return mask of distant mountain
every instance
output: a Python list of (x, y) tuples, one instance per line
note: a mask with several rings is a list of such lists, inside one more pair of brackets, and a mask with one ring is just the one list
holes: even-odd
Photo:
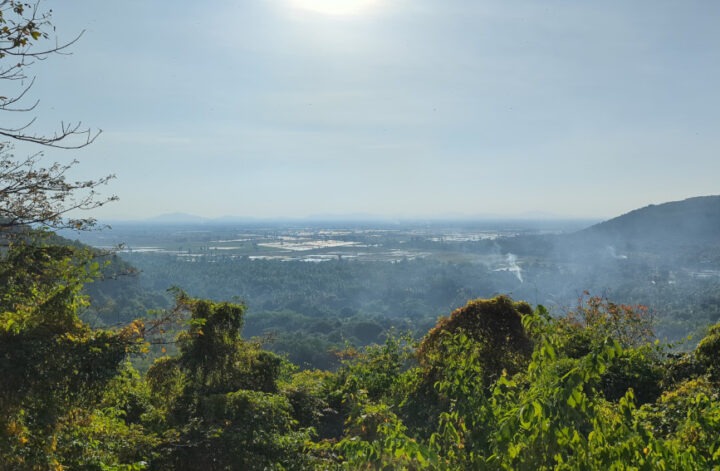
[(595, 225), (574, 234), (573, 239), (596, 244), (612, 245), (617, 248), (648, 249), (664, 249), (681, 246), (714, 245), (720, 244), (720, 196), (702, 196), (679, 201), (647, 206)]
[(195, 215), (184, 213), (177, 212), (175, 213), (170, 213), (161, 215), (146, 219), (145, 222), (149, 223), (168, 224), (176, 224), (174, 223), (188, 224), (203, 223), (207, 221), (207, 218)]

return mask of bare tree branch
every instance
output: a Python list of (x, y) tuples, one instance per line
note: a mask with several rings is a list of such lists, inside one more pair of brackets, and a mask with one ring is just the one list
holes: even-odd
[(48, 167), (44, 167), (39, 164), (42, 154), (38, 153), (21, 160), (15, 159), (8, 144), (0, 144), (0, 232), (6, 232), (10, 229), (20, 226), (39, 225), (47, 228), (58, 229), (69, 228), (79, 230), (89, 229), (95, 226), (96, 222), (95, 218), (69, 218), (67, 213), (80, 210), (92, 210), (116, 200), (116, 196), (102, 197), (98, 191), (99, 187), (107, 184), (115, 175), (110, 175), (94, 180), (69, 181), (65, 175), (78, 161), (73, 161), (68, 164), (55, 163)]
[[(41, 0), (32, 3), (15, 0), (0, 0), (0, 61), (4, 62), (0, 67), (0, 80), (15, 81), (25, 81), (28, 77), (25, 71), (37, 60), (43, 60), (55, 54), (68, 54), (67, 50), (83, 36), (84, 30), (68, 42), (60, 42), (55, 35), (53, 45), (49, 47), (42, 47), (42, 43), (52, 39), (48, 31), (54, 31), (51, 21), (51, 10), (40, 11)], [(43, 135), (29, 131), (36, 118), (31, 118), (24, 124), (17, 126), (0, 125), (0, 136), (11, 139), (52, 147), (66, 149), (78, 149), (91, 144), (102, 131), (83, 128), (81, 122), (71, 124), (61, 123), (59, 129), (50, 135)], [(20, 103), (27, 95), (36, 80), (33, 76), (28, 85), (23, 86), (17, 93), (11, 96), (0, 96), (0, 111), (25, 112), (32, 112), (38, 104), (37, 100), (26, 106), (12, 106)]]

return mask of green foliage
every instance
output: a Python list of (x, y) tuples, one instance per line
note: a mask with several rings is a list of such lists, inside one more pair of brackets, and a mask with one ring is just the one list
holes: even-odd
[[(444, 318), (416, 345), (410, 336), (385, 335), (384, 344), (340, 351), (341, 363), (336, 372), (313, 370), (300, 371), (256, 341), (241, 338), (246, 313), (243, 305), (194, 299), (178, 290), (175, 307), (158, 319), (185, 318), (187, 328), (177, 336), (173, 355), (157, 358), (144, 376), (123, 360), (142, 349), (141, 336), (151, 340), (149, 324), (136, 321), (121, 330), (93, 330), (77, 316), (86, 302), (80, 290), (99, 268), (90, 254), (71, 246), (55, 246), (35, 240), (30, 244), (12, 243), (0, 258), (0, 370), (7, 381), (0, 382), (0, 463), (10, 469), (151, 470), (358, 469), (401, 469), (674, 470), (713, 469), (720, 466), (720, 403), (717, 358), (720, 328), (714, 325), (692, 354), (672, 354), (652, 338), (651, 321), (643, 309), (590, 296), (562, 318), (554, 318), (541, 306), (534, 310), (505, 296), (473, 301)], [(357, 337), (378, 338), (380, 324), (347, 317), (339, 325), (351, 326)]]
[(599, 296), (588, 296), (586, 292), (575, 307), (555, 324), (561, 335), (559, 340), (558, 349), (571, 358), (579, 358), (599, 350), (610, 340), (618, 343), (623, 349), (623, 353), (602, 375), (600, 388), (606, 398), (615, 402), (623, 397), (628, 389), (632, 386), (637, 401), (641, 404), (655, 401), (660, 394), (664, 370), (662, 365), (663, 349), (659, 344), (653, 342), (652, 321), (645, 306), (634, 306), (613, 303)]
[(533, 311), (527, 303), (516, 303), (504, 295), (492, 299), (471, 301), (464, 307), (456, 310), (449, 317), (441, 318), (420, 343), (417, 353), (420, 368), (407, 372), (403, 399), (399, 402), (400, 414), (409, 426), (415, 428), (426, 438), (433, 434), (437, 421), (457, 405), (456, 389), (447, 384), (461, 385), (473, 389), (472, 396), (487, 396), (494, 381), (503, 375), (512, 374), (522, 370), (529, 360), (532, 349), (532, 341), (522, 325), (522, 318)]
[[(223, 257), (197, 257), (197, 261), (191, 264), (174, 257), (133, 253), (122, 256), (143, 271), (138, 283), (145, 289), (155, 293), (175, 284), (181, 286), (194, 296), (216, 300), (232, 300), (241, 295), (248, 308), (245, 330), (247, 337), (260, 336), (272, 338), (267, 348), (284, 355), (303, 368), (336, 369), (339, 365), (327, 351), (344, 349), (346, 342), (358, 348), (383, 341), (385, 334), (394, 327), (420, 337), (434, 324), (437, 317), (466, 302), (471, 296), (494, 292), (493, 274), (485, 265), (472, 263), (452, 264), (435, 260), (411, 260), (399, 263), (352, 263), (345, 261), (330, 261), (320, 264)], [(106, 318), (115, 320), (109, 310)]]
[(323, 427), (328, 422), (328, 418), (337, 414), (337, 411), (330, 408), (327, 399), (330, 380), (333, 376), (330, 372), (318, 370), (306, 370), (294, 374), (289, 381), (283, 382), (280, 386), (282, 394), (287, 397), (293, 409), (293, 416), (300, 426), (306, 428), (312, 427), (322, 438), (330, 435)]
[(136, 325), (119, 331), (92, 330), (78, 318), (78, 310), (86, 303), (79, 291), (97, 267), (88, 251), (68, 246), (48, 245), (39, 234), (27, 233), (26, 237), (11, 242), (0, 258), (0, 352), (0, 370), (4, 378), (0, 385), (0, 462), (11, 463), (16, 469), (61, 465), (64, 451), (58, 444), (67, 431), (101, 418), (92, 413), (101, 400), (108, 384), (117, 373), (121, 363), (128, 353), (139, 349), (139, 335)]
[(482, 343), (475, 341), (463, 332), (449, 335), (444, 341), (444, 349), (449, 360), (441, 371), (441, 375), (433, 386), (447, 404), (443, 411), (439, 413), (435, 432), (429, 437), (429, 444), (445, 464), (450, 463), (468, 469), (482, 466), (482, 450), (487, 448), (491, 431), (497, 424), (490, 407), (484, 369), (484, 350)]
[(420, 345), (418, 353), (421, 364), (441, 369), (446, 354), (444, 342), (448, 335), (463, 332), (481, 348), (479, 355), (483, 363), (483, 376), (487, 382), (499, 377), (503, 371), (514, 372), (522, 368), (532, 351), (532, 344), (522, 325), (522, 317), (533, 312), (527, 303), (516, 303), (504, 295), (488, 300), (472, 300), (464, 307), (456, 310), (449, 317), (441, 319), (438, 323), (425, 337)]
[(716, 378), (720, 379), (720, 324), (716, 324), (709, 328), (707, 335), (698, 343), (695, 353), (696, 358), (704, 368)]
[[(439, 354), (443, 367), (435, 373), (433, 388), (444, 401), (429, 425), (407, 422), (392, 411), (396, 404), (386, 396), (379, 396), (373, 401), (359, 388), (349, 413), (343, 438), (335, 446), (342, 464), (352, 469), (561, 469), (566, 470), (621, 469), (712, 469), (720, 464), (720, 422), (717, 384), (703, 377), (685, 380), (671, 390), (659, 393), (666, 363), (661, 348), (644, 342), (646, 329), (641, 312), (625, 306), (618, 312), (611, 303), (599, 302), (590, 305), (588, 322), (577, 323), (576, 312), (562, 319), (551, 319), (543, 308), (522, 317), (522, 327), (533, 340), (534, 348), (530, 359), (512, 375), (506, 370), (496, 378), (485, 374), (484, 337), (468, 335), (467, 329), (446, 329), (433, 340), (443, 343)], [(396, 377), (393, 389), (415, 393), (416, 407), (433, 407), (433, 403), (417, 401), (424, 372), (429, 362)], [(639, 407), (634, 385), (647, 396)], [(608, 325), (609, 318), (618, 324)]]
[(437, 464), (431, 452), (423, 445), (407, 435), (407, 429), (387, 405), (362, 402), (357, 402), (353, 411), (347, 423), (346, 437), (339, 441), (332, 449), (337, 452), (336, 457), (344, 469), (377, 469), (384, 470), (407, 469), (424, 469)]
[(278, 379), (282, 369), (282, 359), (271, 353), (261, 350), (257, 344), (243, 341), (240, 336), (244, 312), (243, 306), (192, 299), (179, 292), (176, 309), (189, 311), (188, 330), (178, 336), (180, 354), (174, 358), (160, 358), (147, 373), (148, 383), (159, 411), (164, 439), (158, 450), (159, 456), (152, 462), (155, 469), (296, 469), (307, 465), (309, 459), (300, 452), (309, 438), (309, 430), (299, 428), (293, 417), (294, 407), (286, 396), (278, 393)]

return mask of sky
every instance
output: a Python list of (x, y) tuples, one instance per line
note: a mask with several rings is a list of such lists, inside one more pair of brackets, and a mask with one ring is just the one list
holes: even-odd
[[(720, 193), (720, 27), (720, 1), (607, 1), (355, 0), (151, 1), (43, 0), (40, 6), (53, 10), (53, 23), (61, 43), (84, 31), (69, 55), (51, 57), (33, 66), (36, 132), (49, 132), (60, 122), (78, 122), (103, 132), (92, 145), (77, 151), (45, 150), (46, 162), (80, 160), (72, 176), (84, 179), (116, 174), (104, 191), (121, 199), (92, 213), (101, 219), (140, 219), (178, 211), (208, 217), (237, 216), (271, 218), (340, 215), (373, 215), (397, 218), (438, 218), (495, 216), (612, 217), (646, 205)], [(19, 143), (15, 153), (33, 152)]]

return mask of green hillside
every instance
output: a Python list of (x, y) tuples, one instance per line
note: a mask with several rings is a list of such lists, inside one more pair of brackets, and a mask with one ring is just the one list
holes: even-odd
[(720, 196), (702, 196), (679, 201), (644, 207), (593, 226), (580, 232), (579, 235), (594, 240), (600, 240), (657, 249), (703, 244), (720, 245)]

